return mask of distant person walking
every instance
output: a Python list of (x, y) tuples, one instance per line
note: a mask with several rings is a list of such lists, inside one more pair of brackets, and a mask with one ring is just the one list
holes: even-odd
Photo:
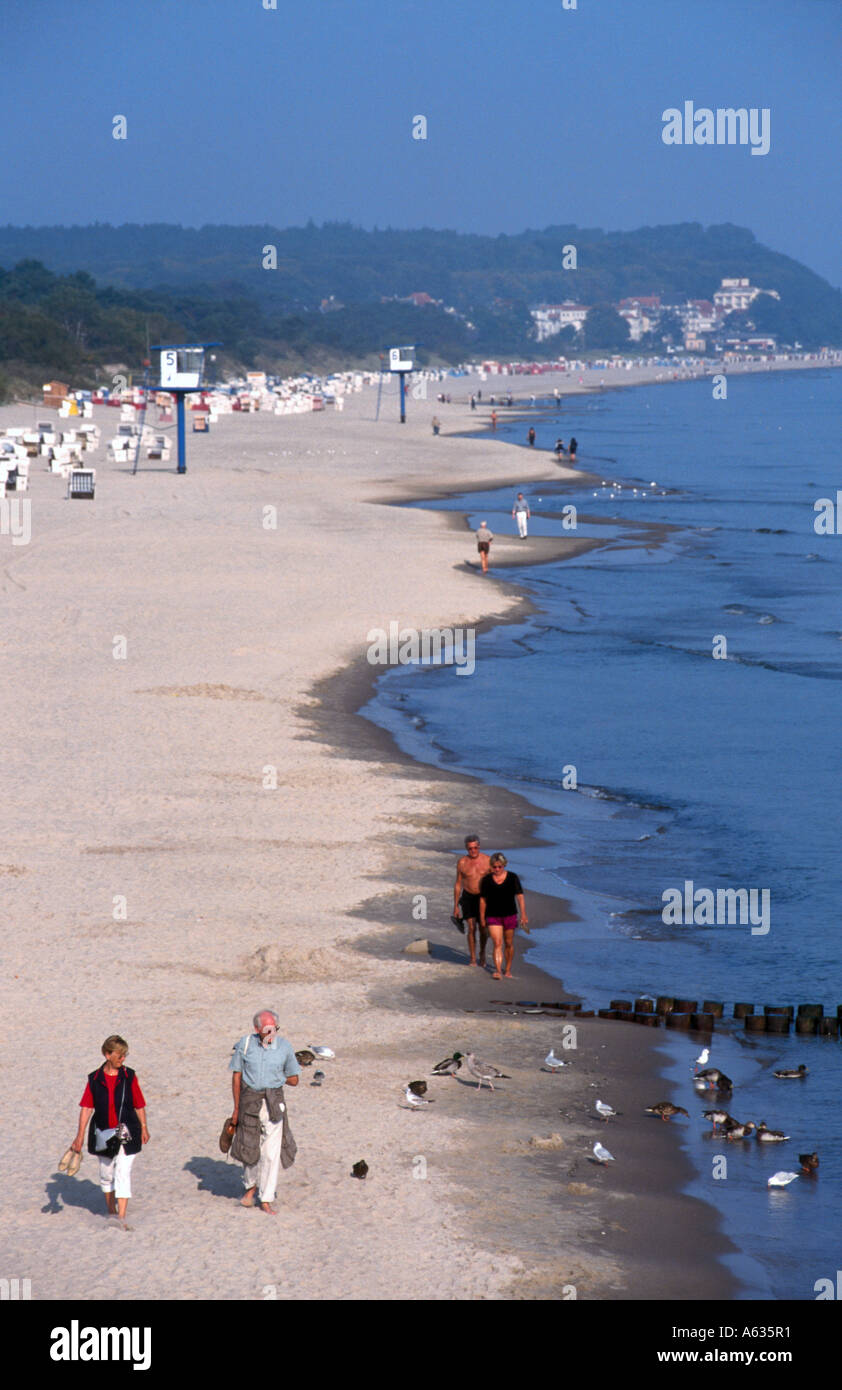
[(480, 929), (486, 927), (493, 943), (494, 968), (493, 979), (501, 978), (504, 949), (506, 966), (505, 978), (512, 978), (512, 968), (514, 953), (514, 932), (518, 926), (518, 911), (520, 916), (520, 925), (528, 931), (528, 918), (526, 914), (523, 886), (517, 874), (506, 870), (507, 860), (504, 854), (496, 853), (490, 857), (490, 873), (483, 878), (480, 885)]
[(491, 410), (491, 422), (492, 430), (496, 431), (497, 425), (497, 414), (496, 410)]
[(434, 436), (438, 436), (440, 433), (440, 421), (438, 417), (434, 416), (432, 420), (432, 431)]
[(527, 538), (528, 522), (531, 516), (529, 505), (522, 492), (519, 492), (512, 509), (512, 515), (516, 520), (520, 538)]
[(575, 460), (578, 446), (575, 437), (571, 437), (569, 448), (569, 456), (571, 460)]
[(559, 463), (565, 451), (564, 439), (560, 438), (556, 440), (555, 451)]
[(528, 435), (528, 440), (530, 447), (534, 446), (536, 437), (536, 432), (533, 426), (529, 428)]
[(472, 394), (470, 398), (470, 407), (472, 411), (475, 411), (477, 402), (476, 400), (476, 396)]
[(486, 520), (482, 522), (476, 532), (477, 546), (483, 573), (488, 573), (490, 545), (493, 539), (493, 533), (488, 529)]
[(81, 1102), (77, 1134), (70, 1147), (76, 1153), (81, 1154), (86, 1128), (93, 1117), (88, 1138), (88, 1150), (99, 1158), (100, 1185), (105, 1197), (108, 1214), (117, 1218), (125, 1230), (127, 1206), (131, 1193), (131, 1170), (135, 1157), (150, 1137), (146, 1122), (146, 1102), (133, 1070), (124, 1066), (129, 1044), (119, 1035), (109, 1035), (100, 1048), (106, 1063), (90, 1073)]

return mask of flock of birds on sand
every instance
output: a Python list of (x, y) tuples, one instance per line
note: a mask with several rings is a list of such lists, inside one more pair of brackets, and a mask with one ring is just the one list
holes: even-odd
[[(763, 1120), (758, 1126), (753, 1121), (739, 1122), (720, 1106), (703, 1112), (703, 1117), (712, 1123), (712, 1133), (723, 1135), (729, 1141), (744, 1140), (755, 1134), (758, 1142), (769, 1144), (786, 1142), (791, 1137), (781, 1131), (770, 1129)], [(494, 1092), (494, 1081), (512, 1078), (493, 1065), (480, 1061), (473, 1052), (463, 1053), (456, 1051), (432, 1067), (431, 1076), (456, 1078), (462, 1067), (477, 1081), (477, 1091), (485, 1084)], [(693, 1083), (697, 1091), (714, 1090), (719, 1097), (731, 1096), (734, 1082), (718, 1068), (707, 1066), (711, 1050), (706, 1046), (695, 1061)], [(800, 1171), (777, 1171), (766, 1181), (769, 1188), (785, 1188), (802, 1175), (815, 1176), (819, 1165), (818, 1153), (799, 1155)], [(434, 1098), (427, 1096), (427, 1080), (420, 1079), (408, 1082), (404, 1090), (405, 1108), (419, 1110), (434, 1103)], [(336, 1058), (330, 1047), (312, 1045), (295, 1053), (299, 1065), (306, 1067), (318, 1061)], [(662, 1101), (646, 1108), (645, 1113), (659, 1116), (665, 1123), (680, 1113), (689, 1118), (688, 1110), (669, 1101)], [(809, 1073), (806, 1064), (800, 1064), (795, 1068), (776, 1070), (773, 1075), (779, 1079), (803, 1079)], [(595, 1163), (606, 1165), (615, 1161), (614, 1155), (598, 1140), (593, 1146), (592, 1152)], [(606, 1123), (621, 1113), (597, 1097), (594, 1108), (601, 1120)], [(556, 1057), (552, 1047), (544, 1060), (544, 1069), (554, 1074), (571, 1063)], [(369, 1171), (366, 1161), (361, 1160), (353, 1165), (351, 1176), (363, 1180)], [(320, 1086), (326, 1077), (323, 1071), (315, 1070), (311, 1085)]]

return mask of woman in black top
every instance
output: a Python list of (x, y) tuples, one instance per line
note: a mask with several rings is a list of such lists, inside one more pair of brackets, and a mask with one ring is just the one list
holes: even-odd
[(518, 910), (520, 914), (520, 925), (528, 932), (528, 918), (526, 914), (523, 888), (518, 875), (506, 870), (507, 860), (503, 853), (495, 853), (490, 860), (491, 872), (482, 878), (480, 885), (480, 928), (486, 928), (493, 942), (494, 966), (493, 979), (501, 978), (504, 945), (506, 961), (505, 978), (512, 978), (512, 967), (514, 952), (514, 931), (518, 925)]

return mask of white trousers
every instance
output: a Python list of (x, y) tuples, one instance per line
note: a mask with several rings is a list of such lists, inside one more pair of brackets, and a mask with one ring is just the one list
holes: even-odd
[(269, 1120), (267, 1104), (263, 1099), (259, 1114), (261, 1129), (260, 1154), (258, 1162), (253, 1165), (244, 1165), (243, 1178), (245, 1191), (257, 1186), (257, 1199), (262, 1203), (269, 1203), (275, 1200), (280, 1163), (283, 1132), (283, 1117), (275, 1124)]
[(113, 1192), (117, 1199), (131, 1197), (131, 1170), (136, 1154), (129, 1155), (121, 1148), (115, 1157), (111, 1159), (99, 1157), (100, 1171), (100, 1184), (104, 1193)]
[(527, 535), (528, 513), (519, 511), (516, 514), (516, 519), (520, 538), (525, 538)]

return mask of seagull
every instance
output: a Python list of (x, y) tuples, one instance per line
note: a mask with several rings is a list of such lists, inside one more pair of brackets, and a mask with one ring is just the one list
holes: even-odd
[(310, 1066), (315, 1061), (315, 1053), (307, 1049), (303, 1049), (295, 1053), (296, 1061), (302, 1066)]
[(322, 1046), (310, 1044), (309, 1048), (316, 1058), (322, 1060), (335, 1059), (335, 1054), (333, 1050), (326, 1046)]
[(434, 1101), (418, 1095), (411, 1090), (408, 1084), (404, 1092), (407, 1103), (410, 1108), (416, 1109), (429, 1104), (434, 1103)]
[(699, 1068), (705, 1068), (711, 1054), (709, 1047), (704, 1047), (694, 1063), (694, 1073), (698, 1072)]
[(368, 1165), (365, 1160), (360, 1160), (353, 1164), (351, 1176), (359, 1179), (364, 1180), (369, 1170)]
[(767, 1182), (767, 1187), (781, 1188), (785, 1188), (800, 1175), (796, 1172), (790, 1172), (781, 1170), (772, 1175)]
[(790, 1069), (782, 1069), (774, 1072), (773, 1075), (779, 1079), (800, 1079), (808, 1074), (808, 1069), (805, 1064), (799, 1064), (798, 1068)]
[(417, 1080), (409, 1083), (408, 1088), (414, 1095), (420, 1098), (426, 1094), (427, 1088), (427, 1083), (423, 1080)]
[(614, 1161), (614, 1157), (601, 1143), (596, 1142), (593, 1147), (593, 1155), (597, 1162), (603, 1164)]
[(450, 1076), (455, 1079), (456, 1072), (461, 1068), (463, 1058), (463, 1054), (457, 1051), (450, 1057), (444, 1059), (433, 1067), (431, 1074), (438, 1076)]
[(511, 1079), (508, 1075), (503, 1073), (490, 1064), (486, 1064), (478, 1060), (473, 1053), (469, 1052), (465, 1057), (468, 1070), (478, 1081), (478, 1091), (482, 1088), (483, 1081), (488, 1083), (493, 1093), (493, 1079)]
[(544, 1060), (544, 1066), (553, 1072), (562, 1067), (570, 1063), (557, 1058), (552, 1047)]
[(663, 1121), (669, 1121), (675, 1114), (683, 1114), (689, 1118), (688, 1112), (683, 1107), (677, 1106), (667, 1101), (661, 1101), (650, 1107), (646, 1108), (645, 1113), (659, 1115)]
[(316, 1070), (313, 1075), (313, 1078), (311, 1082), (311, 1086), (321, 1086), (321, 1085), (325, 1078), (325, 1073), (320, 1070)]
[(617, 1115), (617, 1112), (610, 1106), (597, 1099), (595, 1103), (595, 1109), (603, 1120), (607, 1122), (610, 1117)]
[(762, 1142), (782, 1142), (788, 1140), (790, 1136), (785, 1135), (782, 1131), (776, 1131), (768, 1128), (763, 1120), (757, 1128), (757, 1139)]

